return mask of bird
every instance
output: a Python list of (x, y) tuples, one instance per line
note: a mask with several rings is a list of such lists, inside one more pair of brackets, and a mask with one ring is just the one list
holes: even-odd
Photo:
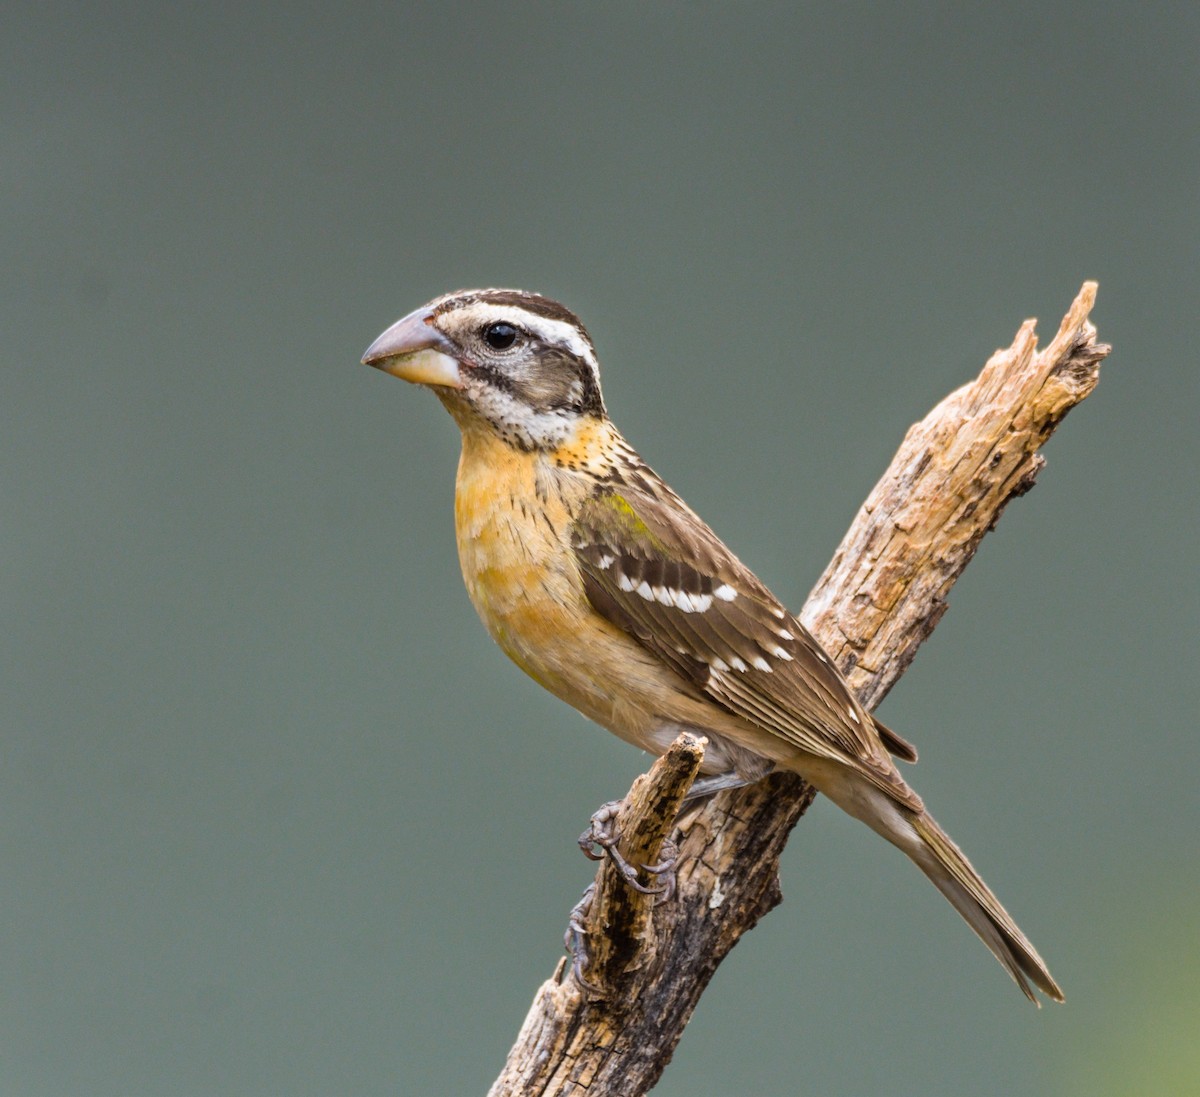
[(468, 595), (491, 636), (516, 665), (541, 686), (626, 742), (661, 755), (682, 730), (697, 732), (708, 739), (699, 782), (712, 789), (751, 783), (777, 768), (793, 772), (907, 855), (959, 912), (1029, 999), (1039, 1004), (1034, 987), (1056, 1002), (1064, 996), (1036, 949), (905, 780), (892, 758), (915, 762), (916, 749), (867, 711), (815, 638), (713, 531), (639, 456), (606, 413), (594, 343), (576, 314), (549, 297), (517, 289), (460, 290), (438, 297), (392, 324), (369, 346), (361, 362), (433, 391), (460, 428), (462, 445), (455, 488), (456, 545)]

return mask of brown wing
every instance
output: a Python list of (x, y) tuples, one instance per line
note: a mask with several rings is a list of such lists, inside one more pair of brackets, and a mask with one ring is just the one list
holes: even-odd
[[(573, 545), (592, 605), (729, 712), (793, 743), (804, 751), (854, 767), (898, 802), (919, 810), (922, 803), (894, 768), (877, 727), (814, 638), (679, 498), (644, 469), (638, 479), (645, 489), (627, 484), (602, 488), (583, 505), (574, 525)], [(916, 754), (904, 741), (887, 732), (904, 754)]]

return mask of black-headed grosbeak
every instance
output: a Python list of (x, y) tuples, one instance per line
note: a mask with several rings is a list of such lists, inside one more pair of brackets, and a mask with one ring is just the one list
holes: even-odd
[(362, 361), (435, 392), (463, 433), (455, 505), (458, 552), (469, 595), (489, 632), (516, 664), (541, 685), (626, 741), (661, 754), (683, 728), (708, 737), (703, 771), (711, 788), (754, 781), (776, 766), (795, 772), (908, 855), (955, 907), (1032, 1001), (1034, 985), (1056, 1001), (1063, 995), (1033, 946), (898, 771), (890, 755), (915, 762), (914, 748), (867, 713), (815, 639), (693, 511), (639, 457), (606, 415), (593, 341), (573, 312), (546, 297), (511, 289), (459, 291), (436, 299), (389, 327), (369, 348)]

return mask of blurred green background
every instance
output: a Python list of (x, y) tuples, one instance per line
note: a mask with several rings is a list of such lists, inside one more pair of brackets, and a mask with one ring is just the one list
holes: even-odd
[(585, 317), (600, 351), (610, 410), (629, 438), (781, 596), (797, 608), (906, 429), (1035, 314), (1045, 342), (1085, 277), (1099, 279), (1098, 331), (1115, 346), (1096, 393), (1055, 436), (1037, 489), (1012, 506), (952, 594), (952, 609), (880, 713), (923, 751), (913, 782), (1036, 942), (1069, 995), (1066, 1006), (1033, 1011), (940, 897), (899, 854), (821, 801), (795, 832), (784, 865), (785, 904), (737, 949), (715, 979), (656, 1093), (667, 1095), (1178, 1094), (1200, 1090), (1200, 799), (1197, 795), (1196, 360), (1199, 18), (1196, 5), (942, 4), (8, 5), (0, 17), (2, 251), (0, 760), (0, 1092), (4, 1097), (481, 1094), (498, 1071), (537, 985), (554, 968), (567, 912), (592, 874), (573, 842), (597, 804), (623, 792), (648, 759), (579, 719), (511, 668), (477, 623), (457, 575), (451, 505), (458, 432), (429, 395), (356, 364), (364, 347), (393, 319), (438, 293), (467, 285), (514, 285), (558, 296)]

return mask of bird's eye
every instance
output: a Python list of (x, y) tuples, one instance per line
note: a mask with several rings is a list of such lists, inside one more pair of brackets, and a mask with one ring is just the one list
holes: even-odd
[(494, 350), (504, 350), (510, 348), (517, 339), (518, 329), (514, 326), (505, 322), (497, 322), (489, 325), (484, 329), (483, 336), (488, 345)]

